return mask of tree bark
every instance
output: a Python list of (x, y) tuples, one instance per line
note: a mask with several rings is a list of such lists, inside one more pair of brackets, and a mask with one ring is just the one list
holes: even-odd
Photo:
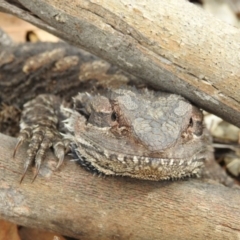
[[(103, 58), (160, 89), (181, 94), (199, 106), (211, 112), (240, 127), (239, 95), (240, 85), (238, 84), (240, 59), (238, 54), (240, 46), (239, 40), (240, 34), (239, 30), (216, 19), (187, 1), (164, 0), (160, 1), (144, 0), (134, 2), (129, 0), (116, 1), (112, 0), (73, 1), (67, 0), (63, 1), (51, 0), (18, 0), (23, 5), (21, 10), (18, 5), (13, 6), (5, 1), (0, 2), (0, 9), (6, 12), (11, 12), (42, 28), (55, 34)], [(28, 11), (32, 12), (31, 16)]]
[(22, 164), (26, 154), (26, 146), (21, 147), (17, 154), (16, 158), (12, 161), (12, 152), (16, 143), (16, 139), (0, 134), (1, 143), (0, 148), (0, 217), (25, 226), (41, 228), (50, 231), (54, 231), (69, 236), (82, 239), (190, 239), (202, 239), (206, 237), (210, 239), (235, 239), (239, 236), (240, 208), (239, 204), (240, 200), (239, 190), (234, 190), (221, 185), (211, 184), (195, 179), (171, 182), (172, 181), (159, 182), (143, 181), (126, 178), (103, 177), (95, 176), (83, 169), (74, 162), (67, 161), (60, 171), (53, 172), (56, 162), (53, 155), (49, 153), (45, 164), (34, 184), (31, 183), (32, 175), (29, 170), (22, 184), (18, 184), (23, 168)]

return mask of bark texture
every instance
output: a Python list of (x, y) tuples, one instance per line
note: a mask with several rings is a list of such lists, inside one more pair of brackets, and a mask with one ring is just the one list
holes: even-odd
[(19, 224), (57, 232), (66, 235), (82, 239), (202, 239), (206, 237), (210, 239), (235, 239), (239, 237), (240, 208), (239, 204), (240, 198), (239, 190), (230, 189), (221, 185), (212, 184), (192, 179), (188, 181), (164, 182), (141, 181), (127, 178), (116, 178), (95, 176), (83, 169), (74, 162), (68, 161), (59, 172), (52, 172), (56, 163), (51, 153), (46, 157), (50, 160), (41, 171), (42, 177), (38, 177), (35, 182), (31, 183), (32, 175), (29, 171), (21, 186), (19, 182), (22, 172), (22, 163), (26, 155), (26, 146), (22, 146), (13, 162), (12, 157), (12, 150), (16, 143), (16, 139), (0, 134), (1, 143), (0, 148), (0, 217), (5, 218)]
[(240, 126), (239, 95), (240, 85), (238, 84), (240, 59), (239, 54), (240, 45), (239, 41), (240, 31), (236, 28), (228, 25), (214, 18), (187, 1), (163, 0), (159, 2), (146, 0), (138, 1), (123, 0), (119, 1), (111, 0), (58, 1), (54, 0), (19, 0), (22, 6), (13, 1), (13, 6), (4, 0), (0, 4), (0, 10), (12, 13), (36, 25), (61, 37), (66, 40), (91, 52), (103, 58), (160, 89), (181, 94), (199, 106), (222, 117), (235, 125)]

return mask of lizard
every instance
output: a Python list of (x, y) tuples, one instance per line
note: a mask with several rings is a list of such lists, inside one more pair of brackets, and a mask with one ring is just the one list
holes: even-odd
[[(47, 44), (42, 43), (12, 46), (1, 50), (0, 67), (1, 74), (0, 78), (0, 101), (5, 104), (16, 105), (22, 110), (19, 139), (13, 155), (15, 155), (19, 146), (25, 141), (29, 142), (28, 157), (24, 164), (24, 170), (21, 180), (22, 181), (28, 169), (34, 161), (37, 171), (33, 178), (34, 180), (39, 172), (46, 152), (49, 148), (53, 148), (58, 159), (58, 167), (62, 164), (65, 154), (70, 150), (84, 167), (93, 171), (107, 175), (117, 175), (149, 180), (179, 179), (190, 176), (200, 176), (208, 155), (212, 150), (210, 137), (203, 123), (203, 116), (201, 111), (187, 100), (180, 96), (175, 94), (156, 91), (142, 87), (141, 80), (84, 51), (64, 43)], [(135, 85), (136, 87), (129, 86), (121, 87), (125, 85)]]

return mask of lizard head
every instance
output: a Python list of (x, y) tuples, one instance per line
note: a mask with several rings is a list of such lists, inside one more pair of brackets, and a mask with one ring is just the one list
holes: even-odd
[(75, 105), (74, 110), (67, 122), (66, 126), (71, 133), (70, 139), (73, 143), (73, 149), (77, 154), (82, 163), (91, 167), (98, 171), (108, 175), (124, 175), (137, 178), (153, 180), (157, 180), (173, 178), (180, 178), (193, 175), (199, 175), (208, 151), (207, 146), (209, 142), (208, 136), (202, 122), (203, 119), (202, 112), (182, 97), (178, 95), (152, 91), (131, 89), (108, 90), (104, 95), (92, 95), (84, 93), (80, 93), (74, 100)]

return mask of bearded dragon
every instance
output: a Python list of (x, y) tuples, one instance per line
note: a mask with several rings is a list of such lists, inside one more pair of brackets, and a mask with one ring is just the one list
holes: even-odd
[(24, 142), (29, 142), (28, 157), (24, 163), (23, 179), (28, 168), (34, 163), (37, 169), (34, 179), (39, 171), (46, 152), (52, 147), (58, 160), (58, 168), (62, 163), (66, 153), (70, 151), (78, 158), (78, 162), (88, 169), (108, 175), (118, 175), (149, 180), (177, 179), (189, 176), (200, 176), (209, 148), (210, 142), (208, 133), (203, 124), (203, 116), (201, 111), (181, 96), (173, 94), (150, 90), (141, 86), (141, 81), (133, 76), (90, 54), (64, 43), (50, 44), (38, 43), (12, 47), (1, 51), (0, 67), (1, 73), (0, 90), (0, 100), (7, 100), (4, 104), (16, 104), (22, 108), (19, 139), (18, 143), (14, 151), (15, 155), (19, 146)]

